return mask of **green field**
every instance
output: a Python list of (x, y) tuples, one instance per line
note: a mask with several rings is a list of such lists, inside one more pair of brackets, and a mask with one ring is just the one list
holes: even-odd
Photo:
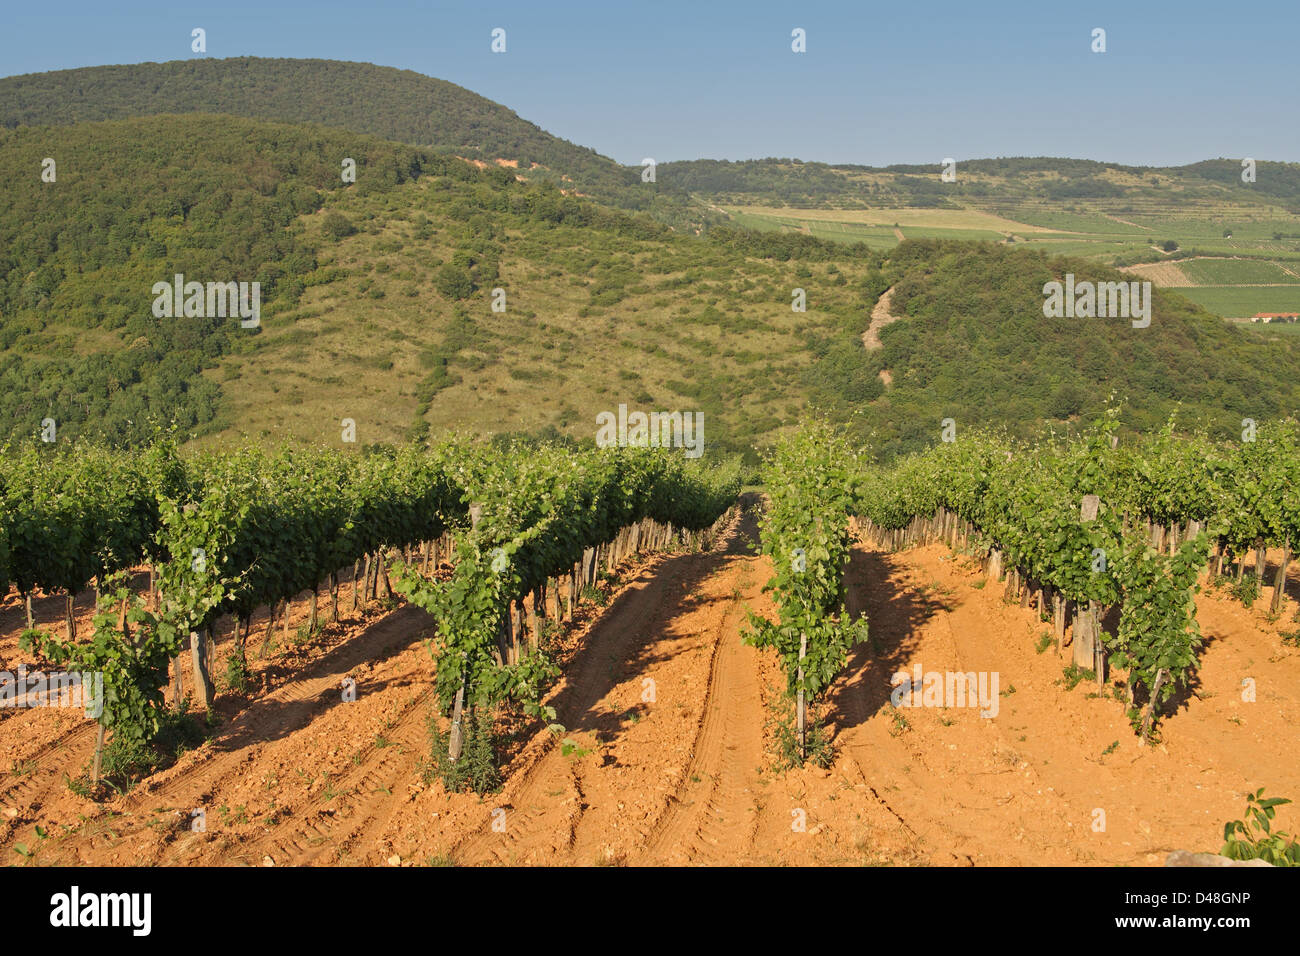
[(1294, 284), (1300, 283), (1300, 276), (1286, 271), (1277, 263), (1260, 260), (1234, 259), (1211, 259), (1207, 258), (1178, 263), (1180, 269), (1194, 283), (1204, 286), (1229, 286), (1252, 285)]
[[(1106, 204), (1082, 202), (1063, 208), (1029, 200), (1016, 205), (1004, 202), (969, 208), (799, 208), (764, 205), (726, 207), (726, 212), (736, 223), (754, 229), (798, 232), (825, 239), (864, 243), (879, 250), (896, 246), (900, 232), (905, 239), (948, 239), (992, 241), (1039, 249), (1048, 254), (1086, 258), (1108, 266), (1173, 261), (1186, 277), (1185, 283), (1155, 276), (1152, 280), (1183, 291), (1190, 300), (1225, 318), (1248, 317), (1262, 311), (1289, 311), (1300, 308), (1300, 238), (1300, 218), (1280, 218), (1276, 208), (1202, 204), (1196, 217), (1179, 218), (1170, 213), (1175, 203), (1144, 202), (1137, 211), (1127, 206), (1106, 212)], [(1177, 248), (1163, 248), (1171, 240)]]
[(1275, 312), (1300, 311), (1300, 287), (1219, 287), (1179, 288), (1175, 291), (1210, 311), (1226, 318), (1250, 317), (1260, 312)]

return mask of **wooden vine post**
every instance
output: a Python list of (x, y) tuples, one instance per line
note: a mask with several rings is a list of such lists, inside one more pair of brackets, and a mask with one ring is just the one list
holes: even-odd
[(806, 700), (804, 686), (804, 674), (803, 661), (806, 656), (807, 642), (806, 633), (801, 633), (799, 658), (800, 662), (797, 673), (798, 684), (797, 705), (797, 729), (801, 761), (806, 760)]
[(209, 673), (207, 655), (206, 641), (201, 631), (192, 631), (190, 635), (191, 652), (194, 677), (194, 690), (198, 706), (205, 711), (212, 705), (214, 694), (214, 687)]
[(74, 611), (74, 595), (69, 591), (65, 598), (65, 611), (68, 643), (73, 643), (76, 639), (76, 633)]
[(1288, 534), (1283, 547), (1281, 558), (1277, 570), (1270, 607), (1270, 613), (1276, 616), (1279, 612), (1284, 595), (1287, 569), (1291, 556), (1291, 538)]
[[(1072, 662), (1078, 668), (1095, 671), (1099, 683), (1103, 678), (1098, 667), (1099, 657), (1104, 657), (1104, 650), (1098, 653), (1099, 637), (1097, 630), (1097, 605), (1095, 601), (1090, 601), (1085, 608), (1081, 603), (1076, 609), (1073, 642)], [(1100, 506), (1100, 498), (1096, 495), (1087, 495), (1082, 499), (1080, 511), (1081, 521), (1086, 524), (1096, 520)]]

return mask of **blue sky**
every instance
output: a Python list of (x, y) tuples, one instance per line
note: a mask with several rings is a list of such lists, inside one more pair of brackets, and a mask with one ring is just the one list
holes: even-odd
[[(289, 2), (225, 0), (208, 4), (69, 0), (47, 5), (0, 0), (0, 75), (95, 65), (190, 58), (190, 29), (206, 28), (209, 57), (245, 55), (337, 58), (407, 68), (455, 82), (503, 104), (549, 131), (630, 164), (653, 159), (785, 157), (876, 165), (1015, 155), (1069, 156), (1148, 165), (1180, 164), (1218, 156), (1300, 161), (1300, 2), (1235, 3), (1163, 0), (995, 2), (709, 2), (612, 0), (562, 3), (423, 2), (383, 0)], [(797, 26), (807, 31), (807, 53), (792, 53), (790, 33)], [(1090, 52), (1094, 27), (1107, 30), (1107, 53)], [(490, 52), (494, 27), (506, 29), (507, 53)]]

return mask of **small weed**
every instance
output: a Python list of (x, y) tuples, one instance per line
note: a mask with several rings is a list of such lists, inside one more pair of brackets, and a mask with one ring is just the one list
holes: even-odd
[(1239, 820), (1229, 821), (1224, 828), (1224, 844), (1219, 853), (1235, 860), (1263, 859), (1275, 866), (1300, 866), (1300, 845), (1295, 838), (1282, 831), (1273, 831), (1271, 825), (1276, 807), (1292, 802), (1286, 798), (1264, 798), (1262, 788), (1253, 794), (1248, 794), (1246, 813), (1247, 821)]
[(491, 717), (480, 715), (476, 708), (470, 707), (462, 717), (462, 747), (460, 757), (453, 762), (448, 753), (449, 734), (441, 732), (436, 713), (430, 718), (429, 729), (432, 762), (424, 768), (426, 780), (440, 779), (449, 792), (471, 790), (481, 795), (499, 790), (501, 780), (496, 755), (496, 744)]
[(814, 706), (810, 703), (806, 705), (805, 722), (805, 757), (801, 758), (797, 725), (797, 702), (795, 696), (783, 695), (775, 702), (776, 713), (768, 720), (768, 728), (773, 731), (776, 745), (777, 770), (793, 769), (808, 763), (824, 768), (830, 767), (834, 755), (828, 734), (818, 718)]
[(1064, 686), (1067, 691), (1072, 690), (1080, 683), (1086, 681), (1095, 681), (1096, 675), (1094, 671), (1080, 668), (1072, 663), (1063, 670), (1063, 679), (1055, 682)]
[(565, 738), (561, 743), (561, 754), (565, 757), (573, 757), (576, 759), (589, 755), (592, 751), (583, 747), (572, 738)]
[(246, 661), (242, 654), (230, 653), (226, 658), (226, 666), (224, 675), (224, 683), (229, 690), (239, 694), (246, 693), (250, 685), (249, 674)]

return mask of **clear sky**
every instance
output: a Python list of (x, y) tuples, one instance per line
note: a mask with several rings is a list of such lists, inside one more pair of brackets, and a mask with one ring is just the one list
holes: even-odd
[[(246, 55), (350, 59), (411, 69), (459, 84), (507, 106), (546, 130), (629, 164), (655, 159), (783, 157), (874, 165), (997, 156), (1069, 156), (1143, 165), (1180, 164), (1218, 157), (1300, 161), (1300, 0), (1078, 2), (1074, 0), (827, 2), (604, 0), (581, 2), (441, 2), (418, 0), (146, 2), (0, 0), (0, 75), (95, 65), (190, 58), (190, 29), (207, 29), (207, 57)], [(791, 52), (791, 30), (806, 30), (807, 53)], [(491, 53), (491, 30), (506, 30), (506, 53)], [(1091, 52), (1093, 28), (1105, 28), (1107, 53)]]

